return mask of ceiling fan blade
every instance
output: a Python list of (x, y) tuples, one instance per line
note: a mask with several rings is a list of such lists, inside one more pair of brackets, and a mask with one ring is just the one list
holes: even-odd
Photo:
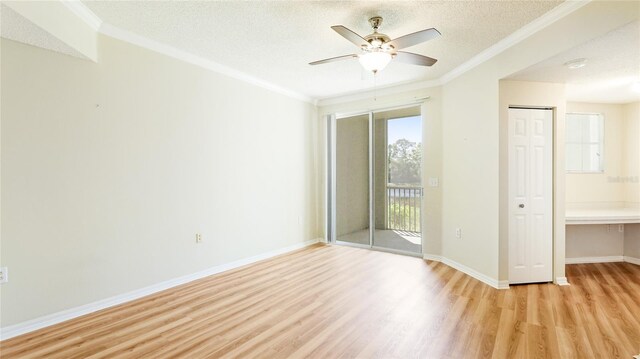
[(356, 33), (349, 29), (341, 25), (337, 25), (330, 27), (335, 31), (346, 39), (354, 44), (359, 47), (363, 46), (368, 46), (369, 44), (365, 39)]
[(437, 62), (437, 59), (432, 58), (425, 56), (417, 54), (399, 51), (398, 51), (395, 57), (396, 60), (405, 63), (423, 66), (431, 66)]
[(355, 54), (350, 54), (352, 55), (346, 55), (320, 60), (309, 63), (309, 65), (315, 65), (328, 63), (338, 61), (344, 60), (352, 58), (356, 58), (359, 56)]
[(388, 44), (393, 46), (397, 50), (415, 45), (438, 37), (441, 35), (439, 31), (434, 28), (430, 28), (416, 32), (394, 39), (387, 43)]

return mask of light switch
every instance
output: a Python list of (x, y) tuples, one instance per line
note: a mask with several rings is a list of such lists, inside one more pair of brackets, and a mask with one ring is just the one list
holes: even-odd
[(431, 177), (430, 179), (429, 177), (428, 183), (429, 187), (438, 187), (439, 185), (439, 178), (435, 177)]
[(8, 282), (8, 268), (6, 267), (1, 267), (0, 270), (0, 283), (4, 283)]

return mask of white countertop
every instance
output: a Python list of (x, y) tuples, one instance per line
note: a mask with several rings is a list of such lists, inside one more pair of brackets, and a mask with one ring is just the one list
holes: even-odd
[(610, 208), (584, 209), (567, 209), (566, 214), (566, 224), (617, 224), (640, 223), (640, 208), (614, 207)]

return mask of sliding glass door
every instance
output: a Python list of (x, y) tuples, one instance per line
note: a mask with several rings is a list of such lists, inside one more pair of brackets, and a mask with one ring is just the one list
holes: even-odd
[(374, 173), (374, 187), (375, 229), (373, 237), (373, 246), (389, 249), (417, 253), (421, 253), (421, 210), (422, 198), (421, 175), (422, 147), (422, 121), (419, 107), (414, 107), (389, 111), (374, 113), (375, 134), (373, 143), (375, 160)]
[(337, 241), (370, 246), (371, 242), (370, 229), (370, 198), (369, 194), (370, 174), (369, 138), (370, 118), (369, 114), (337, 119), (335, 137), (335, 189), (336, 193), (335, 218), (336, 222), (335, 231)]
[(330, 228), (331, 237), (337, 244), (347, 244), (410, 254), (420, 254), (422, 250), (422, 192), (421, 182), (422, 146), (422, 132), (420, 106), (367, 113), (361, 115), (339, 118), (332, 121), (334, 130), (330, 131), (331, 163), (330, 192), (334, 201), (329, 201), (332, 224)]

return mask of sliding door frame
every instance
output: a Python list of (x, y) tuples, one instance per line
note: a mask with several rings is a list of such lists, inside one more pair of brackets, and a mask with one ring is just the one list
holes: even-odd
[[(366, 248), (371, 248), (373, 243), (373, 231), (371, 230), (373, 222), (372, 213), (373, 198), (372, 193), (373, 186), (372, 169), (372, 139), (373, 133), (372, 129), (373, 119), (373, 111), (366, 111), (364, 112), (356, 112), (348, 114), (332, 114), (327, 116), (328, 124), (327, 128), (328, 142), (328, 151), (327, 155), (328, 161), (328, 199), (327, 203), (328, 242), (331, 243)], [(369, 244), (365, 245), (340, 241), (337, 240), (336, 231), (336, 191), (336, 163), (337, 153), (336, 149), (337, 127), (337, 122), (343, 119), (364, 115), (368, 115), (368, 183), (369, 205)]]
[[(420, 115), (422, 119), (422, 104), (427, 98), (414, 102), (397, 106), (377, 108), (365, 111), (358, 111), (339, 113), (334, 113), (327, 115), (327, 189), (327, 243), (368, 249), (419, 257), (422, 258), (423, 254), (419, 253), (383, 247), (374, 246), (375, 218), (374, 203), (374, 159), (373, 155), (375, 146), (374, 141), (374, 113), (416, 107), (420, 108)], [(368, 165), (369, 221), (369, 245), (339, 241), (337, 240), (336, 231), (336, 177), (336, 154), (337, 122), (342, 119), (363, 115), (368, 115)], [(420, 230), (421, 248), (424, 248), (424, 240), (422, 222)], [(424, 195), (421, 199), (421, 212), (424, 206)], [(424, 179), (421, 177), (422, 187), (424, 187)]]

